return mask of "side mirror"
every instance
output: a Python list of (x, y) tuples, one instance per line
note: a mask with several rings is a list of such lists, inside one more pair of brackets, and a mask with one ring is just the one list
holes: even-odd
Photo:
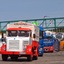
[(1, 38), (2, 43), (3, 42), (6, 42), (6, 38)]
[(37, 35), (33, 34), (33, 38), (37, 37), (35, 36)]
[(1, 39), (2, 43), (4, 40), (2, 37)]

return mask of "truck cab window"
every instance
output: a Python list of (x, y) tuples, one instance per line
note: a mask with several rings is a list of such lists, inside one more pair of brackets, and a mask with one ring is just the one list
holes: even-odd
[(18, 31), (18, 36), (25, 37), (29, 37), (30, 33), (30, 31)]
[(47, 37), (48, 40), (52, 40), (52, 37)]
[(12, 31), (8, 31), (8, 36), (15, 36), (13, 37), (17, 36), (17, 31), (13, 30)]

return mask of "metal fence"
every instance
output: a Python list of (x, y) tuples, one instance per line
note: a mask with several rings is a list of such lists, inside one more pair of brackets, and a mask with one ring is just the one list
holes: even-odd
[(23, 20), (19, 20), (7, 21), (0, 21), (0, 31), (5, 32), (6, 31), (6, 27), (8, 23), (17, 22), (22, 21), (32, 23), (33, 21), (38, 22), (38, 25), (41, 25), (44, 29), (45, 30), (49, 30), (57, 32), (64, 32), (64, 17), (60, 17), (56, 18), (47, 18), (39, 19), (35, 19)]

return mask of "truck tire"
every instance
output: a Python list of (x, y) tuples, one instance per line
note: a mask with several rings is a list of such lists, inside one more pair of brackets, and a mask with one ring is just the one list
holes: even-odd
[(42, 55), (44, 54), (40, 55), (37, 56), (41, 57), (44, 56)]
[(7, 61), (8, 57), (8, 55), (6, 55), (2, 54), (2, 59), (3, 61)]
[(16, 56), (11, 56), (11, 60), (14, 60), (12, 61), (17, 60), (18, 60), (18, 57)]
[(39, 58), (37, 56), (33, 56), (33, 60), (37, 60)]
[(28, 57), (27, 55), (27, 60), (30, 61), (32, 61), (32, 58), (30, 54)]

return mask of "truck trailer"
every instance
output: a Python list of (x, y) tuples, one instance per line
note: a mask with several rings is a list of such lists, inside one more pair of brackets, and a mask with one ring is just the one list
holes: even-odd
[(28, 57), (26, 58), (30, 61), (32, 61), (32, 59), (33, 59), (37, 60), (38, 58), (38, 49), (39, 35), (39, 28), (36, 26), (32, 24), (20, 21), (19, 22), (15, 22), (7, 24), (6, 31), (6, 37), (4, 42), (3, 40), (3, 43), (1, 47), (0, 48), (0, 53), (2, 57), (3, 62), (4, 61), (7, 61), (8, 59), (9, 56), (11, 60), (17, 60), (19, 56), (20, 57)]

